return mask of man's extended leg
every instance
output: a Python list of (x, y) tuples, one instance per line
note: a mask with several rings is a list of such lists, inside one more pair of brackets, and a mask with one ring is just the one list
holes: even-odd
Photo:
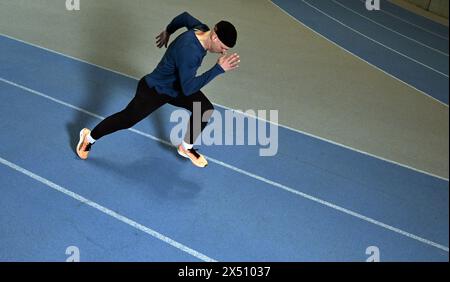
[(186, 134), (182, 143), (178, 147), (178, 153), (183, 156), (191, 159), (195, 166), (204, 167), (208, 164), (205, 158), (194, 149), (193, 145), (203, 130), (207, 125), (210, 118), (214, 110), (214, 106), (202, 92), (200, 91), (190, 96), (185, 96), (175, 99), (169, 103), (175, 106), (182, 107), (192, 112), (187, 127)]
[(120, 130), (130, 128), (153, 112), (155, 110), (172, 99), (172, 98), (166, 95), (161, 95), (156, 92), (154, 88), (150, 89), (144, 79), (140, 79), (135, 96), (125, 109), (108, 117), (99, 123), (91, 132), (89, 129), (85, 128), (80, 132), (80, 140), (76, 148), (78, 156), (82, 159), (87, 159), (91, 145), (97, 140), (107, 135)]

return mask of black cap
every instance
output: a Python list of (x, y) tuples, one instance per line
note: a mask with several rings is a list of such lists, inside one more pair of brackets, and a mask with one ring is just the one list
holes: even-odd
[(235, 46), (237, 38), (237, 32), (234, 26), (230, 22), (224, 21), (220, 21), (216, 26), (216, 27), (215, 31), (218, 37), (227, 47), (232, 48)]

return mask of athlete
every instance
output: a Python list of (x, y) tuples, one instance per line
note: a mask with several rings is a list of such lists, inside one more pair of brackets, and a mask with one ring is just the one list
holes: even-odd
[[(237, 32), (234, 26), (228, 21), (219, 21), (212, 30), (207, 26), (186, 12), (173, 19), (167, 27), (156, 38), (156, 44), (158, 48), (165, 46), (167, 49), (162, 59), (153, 72), (145, 76), (139, 81), (135, 96), (127, 106), (121, 111), (108, 117), (102, 121), (91, 131), (87, 128), (83, 128), (80, 132), (80, 139), (76, 148), (77, 155), (82, 159), (87, 159), (92, 146), (99, 139), (116, 131), (130, 128), (148, 116), (158, 108), (166, 103), (189, 110), (191, 114), (185, 136), (181, 144), (177, 148), (179, 154), (191, 160), (193, 164), (199, 167), (204, 167), (208, 164), (206, 158), (192, 146), (208, 123), (214, 109), (213, 105), (201, 91), (202, 87), (219, 75), (239, 67), (240, 59), (238, 54), (227, 54), (227, 51), (235, 46), (237, 38)], [(197, 77), (197, 72), (207, 51), (221, 54), (216, 64), (209, 70)], [(193, 113), (194, 102), (201, 106), (201, 119), (200, 124), (194, 124)], [(167, 47), (171, 35), (182, 27), (187, 27), (186, 31), (180, 35)]]

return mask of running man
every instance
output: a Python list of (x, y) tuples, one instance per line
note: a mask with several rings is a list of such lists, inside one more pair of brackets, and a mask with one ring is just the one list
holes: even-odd
[[(124, 110), (108, 117), (102, 121), (91, 131), (85, 127), (80, 133), (80, 139), (76, 149), (78, 156), (82, 159), (87, 159), (92, 145), (101, 138), (116, 131), (130, 128), (148, 116), (154, 111), (166, 103), (189, 110), (191, 114), (186, 133), (184, 139), (177, 149), (179, 154), (191, 160), (193, 164), (199, 167), (207, 166), (207, 160), (192, 147), (194, 143), (208, 123), (214, 109), (212, 104), (200, 89), (220, 74), (233, 70), (239, 67), (240, 58), (236, 53), (229, 55), (225, 52), (236, 45), (237, 33), (235, 27), (227, 21), (221, 21), (214, 26), (213, 30), (186, 12), (173, 19), (166, 29), (157, 36), (156, 44), (159, 49), (164, 45), (167, 49), (162, 59), (153, 72), (145, 76), (139, 81), (135, 96)], [(201, 75), (197, 76), (197, 72), (207, 51), (222, 54), (212, 68)], [(192, 114), (194, 103), (199, 103), (201, 110), (201, 124), (195, 126)], [(180, 35), (167, 47), (170, 35), (182, 27), (189, 29)]]

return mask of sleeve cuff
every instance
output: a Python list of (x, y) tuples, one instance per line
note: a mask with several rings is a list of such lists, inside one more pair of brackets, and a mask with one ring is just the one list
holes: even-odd
[(225, 73), (225, 70), (217, 63), (216, 62), (216, 67), (218, 71), (219, 74)]

